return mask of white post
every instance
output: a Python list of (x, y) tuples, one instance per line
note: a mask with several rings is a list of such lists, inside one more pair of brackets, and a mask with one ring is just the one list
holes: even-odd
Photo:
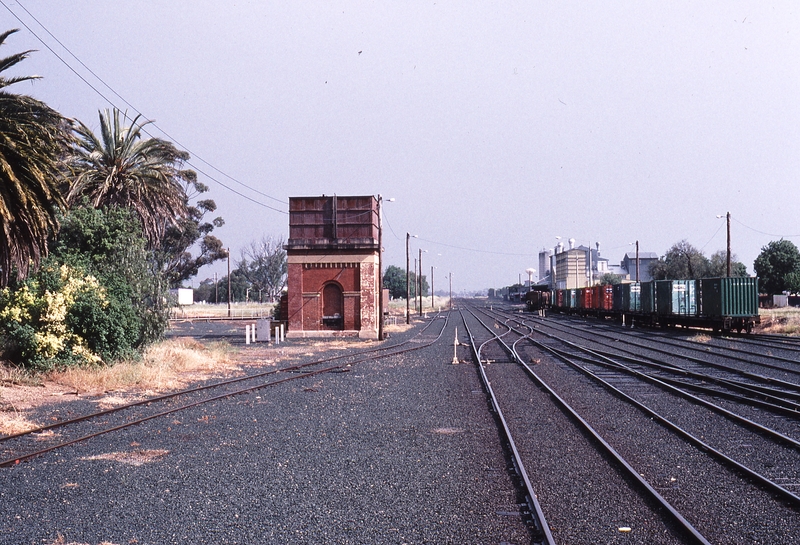
[(279, 328), (277, 325), (275, 328), (275, 344), (279, 344), (280, 343)]
[(246, 345), (249, 345), (251, 341), (251, 327), (248, 323), (246, 326)]
[(280, 327), (280, 332), (281, 342), (284, 342), (285, 338), (284, 331), (285, 331), (284, 326), (285, 328), (284, 324), (281, 324)]
[(452, 362), (452, 364), (458, 364), (459, 362), (457, 356), (458, 337), (457, 334), (457, 326), (455, 329), (454, 350), (454, 354)]

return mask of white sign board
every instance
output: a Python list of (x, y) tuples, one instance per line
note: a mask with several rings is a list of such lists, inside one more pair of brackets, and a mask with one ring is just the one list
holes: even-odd
[(193, 305), (193, 289), (189, 288), (180, 288), (176, 291), (178, 291), (178, 304), (183, 306), (184, 305)]

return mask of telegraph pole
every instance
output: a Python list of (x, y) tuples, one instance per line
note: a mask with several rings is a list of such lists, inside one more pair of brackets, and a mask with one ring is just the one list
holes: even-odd
[(420, 247), (419, 252), (419, 269), (418, 282), (419, 289), (418, 287), (419, 297), (419, 315), (422, 315), (423, 311), (422, 307), (423, 303), (422, 294), (422, 255), (422, 250)]
[(451, 311), (452, 309), (452, 273), (453, 272), (449, 273), (449, 290), (450, 298), (449, 307)]
[(731, 219), (731, 215), (728, 211), (726, 215), (727, 227), (727, 277), (731, 277)]
[(228, 270), (227, 277), (228, 275), (227, 282), (227, 314), (230, 319), (231, 315), (231, 283), (230, 260), (230, 247), (227, 250), (227, 272)]
[(410, 324), (410, 270), (409, 243), (411, 236), (408, 232), (406, 238), (406, 277), (407, 281), (406, 292), (406, 324)]

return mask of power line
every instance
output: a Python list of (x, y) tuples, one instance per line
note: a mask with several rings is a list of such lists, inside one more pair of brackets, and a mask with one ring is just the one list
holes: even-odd
[(431, 244), (438, 245), (450, 248), (478, 253), (496, 255), (511, 256), (530, 257), (537, 254), (531, 253), (512, 253), (483, 250), (474, 248), (470, 248), (443, 243), (418, 237), (418, 240), (430, 243)]
[(723, 226), (725, 224), (721, 223), (720, 224), (714, 234), (700, 249), (701, 251), (712, 242)]
[(767, 233), (753, 228), (739, 221), (736, 217), (732, 215), (731, 219), (735, 221), (744, 227), (754, 232), (765, 235), (774, 237), (785, 238), (793, 238), (800, 237), (800, 235), (786, 235)]
[[(34, 36), (37, 40), (82, 81), (110, 105), (120, 110), (112, 100), (105, 95), (95, 86), (76, 70), (60, 55), (22, 20), (15, 12), (10, 9), (4, 0), (0, 0), (0, 4)], [(139, 115), (146, 118), (140, 111), (117, 92), (92, 70), (54, 35), (23, 5), (17, 0), (17, 5), (22, 9), (54, 40), (73, 58), (84, 68), (126, 105)], [(288, 204), (287, 202), (262, 192), (240, 181), (226, 173), (207, 161), (173, 137), (153, 121), (149, 122), (179, 147), (184, 149), (192, 156), (218, 173), (253, 192), (267, 198), (283, 204)], [(278, 212), (288, 214), (288, 212), (278, 209), (246, 196), (230, 187), (196, 166), (190, 160), (187, 164), (228, 190), (254, 203)], [(151, 137), (155, 137), (144, 128), (140, 127), (141, 131)], [(127, 112), (123, 112), (124, 117), (130, 119)]]

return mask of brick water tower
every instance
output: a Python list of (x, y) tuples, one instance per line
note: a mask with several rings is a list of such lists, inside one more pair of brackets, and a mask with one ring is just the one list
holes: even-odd
[(380, 262), (380, 233), (379, 200), (372, 196), (323, 196), (319, 197), (294, 197), (289, 199), (289, 237), (286, 246), (288, 262), (288, 337), (319, 337), (350, 336), (368, 339), (379, 339), (381, 267)]

